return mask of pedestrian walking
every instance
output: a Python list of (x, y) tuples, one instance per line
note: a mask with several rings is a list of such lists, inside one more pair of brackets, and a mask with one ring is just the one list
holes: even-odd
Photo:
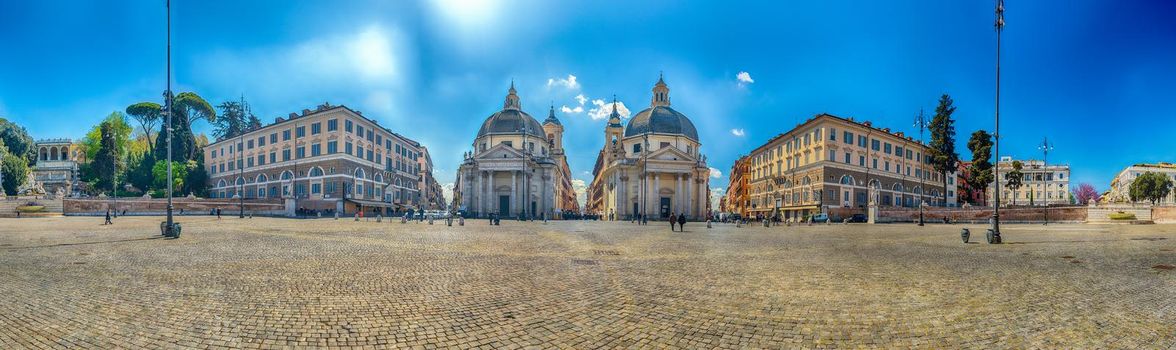
[(677, 220), (677, 215), (675, 214), (671, 214), (669, 218), (669, 221), (671, 225), (671, 231), (673, 232), (675, 231), (675, 227)]
[(683, 214), (679, 215), (677, 219), (680, 232), (684, 232), (684, 225), (687, 221), (685, 216), (686, 215)]
[(106, 212), (104, 225), (112, 225), (111, 216), (111, 211), (108, 209)]
[(217, 218), (217, 219), (221, 219), (221, 210), (220, 208), (216, 208), (215, 210)]

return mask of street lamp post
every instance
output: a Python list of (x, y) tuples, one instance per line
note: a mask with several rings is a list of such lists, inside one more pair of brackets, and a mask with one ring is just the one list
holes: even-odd
[[(1043, 162), (1042, 166), (1045, 171), (1045, 173), (1042, 178), (1047, 186), (1052, 173), (1048, 170), (1048, 153), (1054, 149), (1053, 145), (1049, 143), (1047, 136), (1046, 138), (1043, 138), (1042, 144), (1038, 147), (1043, 153)], [(1049, 202), (1048, 198), (1050, 195), (1048, 187), (1043, 185), (1045, 195), (1043, 199), (1045, 206), (1043, 210), (1043, 225), (1048, 225), (1048, 212)]]
[(172, 99), (172, 93), (170, 89), (171, 78), (170, 59), (170, 51), (171, 47), (170, 38), (170, 0), (166, 2), (167, 16), (167, 36), (166, 71), (165, 110), (166, 116), (167, 164), (167, 194), (166, 221), (163, 234), (169, 237), (179, 237), (179, 230), (173, 218), (173, 188), (174, 182), (173, 175), (172, 154), (173, 150)]
[[(996, 34), (996, 74), (994, 128), (994, 149), (998, 159), (1000, 155), (999, 148), (1001, 138), (999, 128), (1000, 124), (999, 113), (1000, 83), (1000, 41), (1001, 35), (1004, 25), (1004, 11), (1003, 0), (997, 0), (995, 12), (996, 14), (995, 26)], [(1000, 204), (1000, 195), (1001, 191), (998, 184), (994, 190), (993, 224), (992, 223), (990, 244), (1000, 244), (1001, 238), (999, 226), (1000, 222), (999, 212)], [(994, 179), (999, 185), (999, 165), (994, 168)]]
[[(915, 203), (919, 209), (919, 219), (918, 226), (924, 226), (923, 200), (925, 189), (923, 180), (926, 175), (925, 169), (920, 169), (920, 172), (918, 176), (919, 182), (919, 193), (916, 194), (917, 196)], [(920, 146), (924, 146), (923, 141), (923, 137), (924, 131), (928, 124), (926, 118), (922, 109), (921, 109), (919, 114), (915, 117), (914, 126), (919, 127), (920, 137), (919, 142)], [(926, 155), (921, 155), (916, 161), (917, 166), (921, 167), (923, 163), (922, 158)]]

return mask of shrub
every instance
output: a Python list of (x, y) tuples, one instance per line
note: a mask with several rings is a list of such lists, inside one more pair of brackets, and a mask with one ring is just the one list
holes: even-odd
[(1119, 211), (1121, 212), (1112, 213), (1108, 214), (1108, 217), (1112, 220), (1135, 220), (1136, 216), (1132, 213), (1127, 213), (1123, 212)]
[(19, 206), (15, 209), (19, 212), (24, 213), (34, 213), (44, 211), (45, 207), (41, 205), (25, 205), (23, 206)]

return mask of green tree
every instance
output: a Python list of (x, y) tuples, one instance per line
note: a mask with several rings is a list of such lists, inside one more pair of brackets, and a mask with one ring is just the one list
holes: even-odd
[(34, 140), (30, 137), (25, 128), (19, 125), (0, 117), (0, 142), (6, 146), (9, 154), (15, 155), (23, 158), (27, 161), (25, 166), (35, 164), (37, 159), (36, 149)]
[(972, 133), (967, 145), (968, 149), (972, 152), (972, 161), (968, 168), (970, 176), (967, 180), (967, 185), (975, 191), (982, 194), (981, 196), (985, 198), (986, 189), (992, 184), (994, 179), (992, 159), (992, 154), (993, 140), (991, 135), (983, 130), (978, 130)]
[(1136, 202), (1142, 200), (1148, 200), (1153, 206), (1159, 201), (1168, 196), (1172, 189), (1173, 185), (1172, 179), (1163, 174), (1149, 171), (1136, 177), (1129, 187), (1129, 194), (1131, 201)]
[[(930, 147), (932, 152), (933, 162), (932, 167), (942, 175), (943, 187), (947, 189), (947, 172), (956, 171), (959, 160), (959, 156), (955, 149), (955, 130), (952, 115), (956, 108), (952, 105), (953, 101), (949, 95), (943, 94), (940, 99), (934, 116), (929, 126), (931, 137)], [(947, 191), (943, 191), (943, 202), (947, 203)]]
[(163, 107), (156, 103), (152, 102), (141, 102), (126, 107), (126, 114), (132, 116), (139, 124), (142, 132), (146, 139), (148, 147), (148, 152), (153, 153), (155, 146), (153, 136), (156, 130), (156, 125), (162, 122), (162, 111)]
[(91, 169), (94, 173), (96, 177), (96, 181), (94, 185), (100, 192), (111, 189), (117, 175), (118, 162), (120, 154), (116, 140), (114, 127), (111, 122), (104, 122), (100, 124), (100, 145), (90, 165)]
[(27, 160), (23, 157), (14, 153), (3, 152), (0, 172), (3, 172), (3, 177), (2, 188), (4, 193), (8, 195), (16, 195), (19, 187), (25, 184), (29, 172)]
[(154, 188), (154, 176), (152, 167), (154, 166), (155, 162), (154, 156), (149, 152), (131, 156), (127, 161), (128, 167), (125, 177), (127, 182), (133, 186), (145, 192), (149, 191)]
[(219, 141), (239, 136), (243, 133), (253, 130), (255, 123), (260, 129), (260, 121), (256, 116), (252, 114), (248, 104), (243, 99), (239, 101), (225, 101), (216, 107), (220, 110), (220, 114), (217, 118), (214, 127), (213, 136)]
[(80, 142), (85, 153), (88, 159), (95, 159), (102, 145), (104, 135), (102, 129), (103, 125), (109, 125), (111, 128), (112, 136), (115, 143), (114, 151), (119, 159), (124, 159), (130, 153), (134, 129), (123, 113), (116, 111), (110, 114), (99, 123), (92, 128)]
[(198, 155), (196, 160), (189, 161), (186, 167), (186, 171), (183, 192), (201, 197), (207, 197), (207, 189), (210, 176), (205, 168), (202, 155)]
[(1024, 176), (1022, 171), (1023, 167), (1023, 163), (1019, 161), (1013, 161), (1012, 166), (1012, 170), (1005, 174), (1007, 180), (1006, 187), (1007, 188), (1012, 190), (1012, 205), (1016, 205), (1017, 190), (1023, 186), (1023, 178)]
[[(193, 159), (198, 150), (196, 143), (196, 138), (192, 130), (193, 123), (204, 120), (214, 124), (216, 120), (216, 111), (210, 104), (197, 94), (190, 92), (184, 92), (175, 96), (172, 100), (172, 121), (170, 126), (173, 130), (171, 140), (173, 161), (185, 161)], [(166, 115), (161, 125), (155, 147), (155, 159), (167, 159), (167, 143), (166, 130), (169, 126), (166, 122)]]
[[(165, 193), (167, 188), (167, 160), (161, 160), (156, 162), (152, 169), (152, 173), (154, 177), (154, 185), (156, 190)], [(180, 195), (187, 173), (187, 168), (183, 163), (172, 161), (173, 190), (173, 194)]]

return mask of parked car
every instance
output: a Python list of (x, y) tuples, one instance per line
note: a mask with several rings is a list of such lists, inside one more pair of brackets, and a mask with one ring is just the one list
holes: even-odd
[(867, 218), (865, 214), (855, 214), (850, 217), (849, 222), (854, 223), (865, 223), (867, 222)]
[(814, 223), (824, 223), (828, 221), (829, 219), (828, 215), (824, 213), (820, 213), (815, 215), (813, 215), (810, 220)]

